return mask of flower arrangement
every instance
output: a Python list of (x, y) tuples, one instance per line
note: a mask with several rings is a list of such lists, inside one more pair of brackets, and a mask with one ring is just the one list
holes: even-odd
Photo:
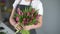
[[(39, 15), (37, 11), (39, 10), (36, 10), (31, 7), (27, 8), (24, 8), (26, 9), (21, 11), (19, 8), (17, 11), (17, 13), (15, 13), (14, 17), (17, 22), (19, 22), (19, 25), (22, 26), (22, 27), (28, 25), (26, 26), (31, 25), (35, 25), (40, 22), (38, 20), (40, 15)], [(30, 34), (29, 30), (25, 30), (23, 29), (21, 30), (17, 30), (16, 33), (19, 32), (23, 34)], [(17, 27), (18, 27), (18, 26), (17, 25)]]

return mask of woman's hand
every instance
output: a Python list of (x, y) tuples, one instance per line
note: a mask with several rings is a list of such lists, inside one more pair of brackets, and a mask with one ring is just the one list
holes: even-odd
[(37, 24), (38, 25), (37, 23), (36, 25), (34, 25), (24, 26), (24, 30), (29, 30), (38, 28)]
[(32, 26), (28, 25), (30, 26), (24, 26), (24, 30), (31, 30), (32, 28)]
[(17, 30), (21, 30), (22, 29), (18, 22), (16, 23), (14, 19), (12, 18), (10, 18), (10, 24)]
[(14, 26), (16, 30), (21, 30), (22, 28), (19, 24), (18, 22), (15, 26)]

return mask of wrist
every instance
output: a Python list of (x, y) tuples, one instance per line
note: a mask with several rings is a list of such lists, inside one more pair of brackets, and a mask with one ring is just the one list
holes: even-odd
[(32, 29), (36, 29), (39, 28), (39, 25), (32, 25)]

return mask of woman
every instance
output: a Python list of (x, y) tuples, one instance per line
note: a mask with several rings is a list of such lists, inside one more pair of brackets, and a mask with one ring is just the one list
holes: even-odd
[(42, 22), (43, 10), (42, 3), (38, 0), (15, 0), (14, 4), (13, 2), (13, 7), (12, 12), (10, 17), (10, 21), (11, 25), (15, 27), (17, 31), (18, 30), (21, 30), (21, 27), (20, 26), (16, 28), (16, 27), (18, 24), (19, 23), (16, 24), (16, 22), (13, 18), (15, 11), (17, 8), (21, 10), (22, 10), (26, 7), (32, 6), (32, 8), (39, 9), (38, 14), (40, 14), (41, 15), (38, 20), (39, 22), (41, 22), (36, 25), (24, 26), (24, 29), (27, 30), (36, 29), (41, 27), (42, 26)]

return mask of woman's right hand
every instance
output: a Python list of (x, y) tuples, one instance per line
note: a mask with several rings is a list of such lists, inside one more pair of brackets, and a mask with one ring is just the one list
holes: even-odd
[(13, 18), (10, 18), (10, 24), (17, 30), (21, 30), (23, 28), (19, 25), (18, 21), (17, 24)]
[(19, 24), (18, 22), (15, 26), (14, 26), (16, 30), (21, 30), (22, 28)]

